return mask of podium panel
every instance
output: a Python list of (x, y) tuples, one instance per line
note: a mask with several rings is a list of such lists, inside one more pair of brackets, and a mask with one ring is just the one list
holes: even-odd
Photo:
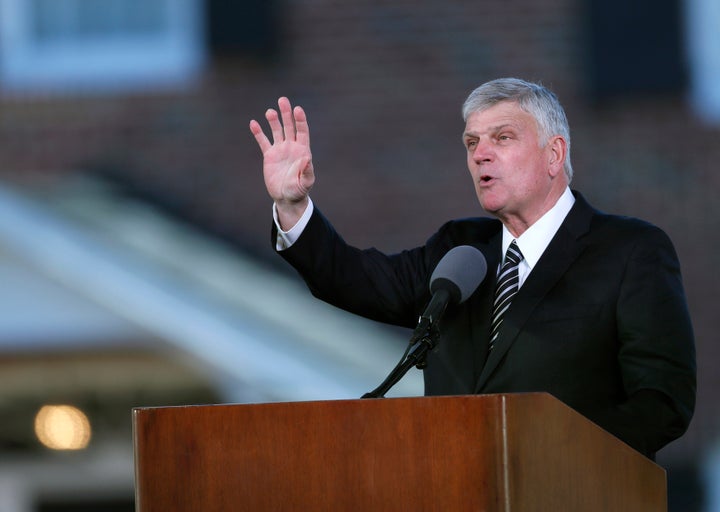
[(137, 408), (133, 412), (137, 512), (294, 511), (515, 511), (666, 511), (666, 471), (546, 393), (399, 398), (231, 405)]

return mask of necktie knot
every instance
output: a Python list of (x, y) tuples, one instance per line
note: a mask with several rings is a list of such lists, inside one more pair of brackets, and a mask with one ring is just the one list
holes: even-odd
[(504, 265), (511, 263), (516, 266), (523, 258), (523, 256), (519, 249), (519, 248), (515, 240), (513, 240), (506, 252)]

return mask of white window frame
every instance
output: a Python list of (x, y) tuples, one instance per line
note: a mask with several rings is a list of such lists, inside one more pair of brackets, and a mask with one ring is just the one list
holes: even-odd
[(89, 45), (87, 39), (67, 40), (47, 45), (38, 45), (31, 28), (32, 3), (25, 0), (0, 0), (0, 88), (6, 92), (16, 91), (26, 93), (37, 91), (44, 93), (83, 89), (94, 91), (119, 91), (183, 86), (197, 77), (204, 65), (206, 58), (203, 28), (203, 0), (168, 0), (166, 27), (155, 34), (131, 34), (95, 39)]

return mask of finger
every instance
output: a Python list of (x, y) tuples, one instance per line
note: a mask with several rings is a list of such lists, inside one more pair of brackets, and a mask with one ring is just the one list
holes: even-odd
[(282, 142), (284, 139), (283, 130), (281, 124), (279, 120), (278, 113), (273, 109), (267, 109), (265, 116), (269, 124), (272, 134), (274, 143)]
[(314, 182), (314, 174), (311, 157), (308, 156), (300, 158), (294, 163), (290, 172), (290, 175), (294, 178), (298, 193), (302, 195), (307, 195), (312, 187)]
[(296, 130), (296, 137), (298, 142), (308, 146), (310, 145), (310, 141), (309, 126), (307, 121), (307, 117), (302, 107), (296, 106), (294, 110), (294, 115)]
[(296, 136), (295, 125), (295, 121), (292, 114), (292, 108), (289, 99), (285, 97), (282, 97), (278, 99), (278, 104), (282, 121), (285, 140), (295, 140)]
[(249, 126), (250, 130), (259, 146), (262, 153), (264, 154), (271, 146), (270, 142), (264, 133), (259, 123), (252, 119)]
[(298, 188), (302, 193), (304, 195), (308, 195), (314, 183), (315, 178), (311, 158), (303, 159), (297, 179)]

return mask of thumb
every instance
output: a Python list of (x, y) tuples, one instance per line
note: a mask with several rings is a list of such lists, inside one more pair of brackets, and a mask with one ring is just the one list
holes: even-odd
[(314, 170), (311, 158), (306, 158), (301, 163), (297, 177), (297, 182), (299, 190), (304, 194), (308, 194), (314, 183), (315, 179)]

